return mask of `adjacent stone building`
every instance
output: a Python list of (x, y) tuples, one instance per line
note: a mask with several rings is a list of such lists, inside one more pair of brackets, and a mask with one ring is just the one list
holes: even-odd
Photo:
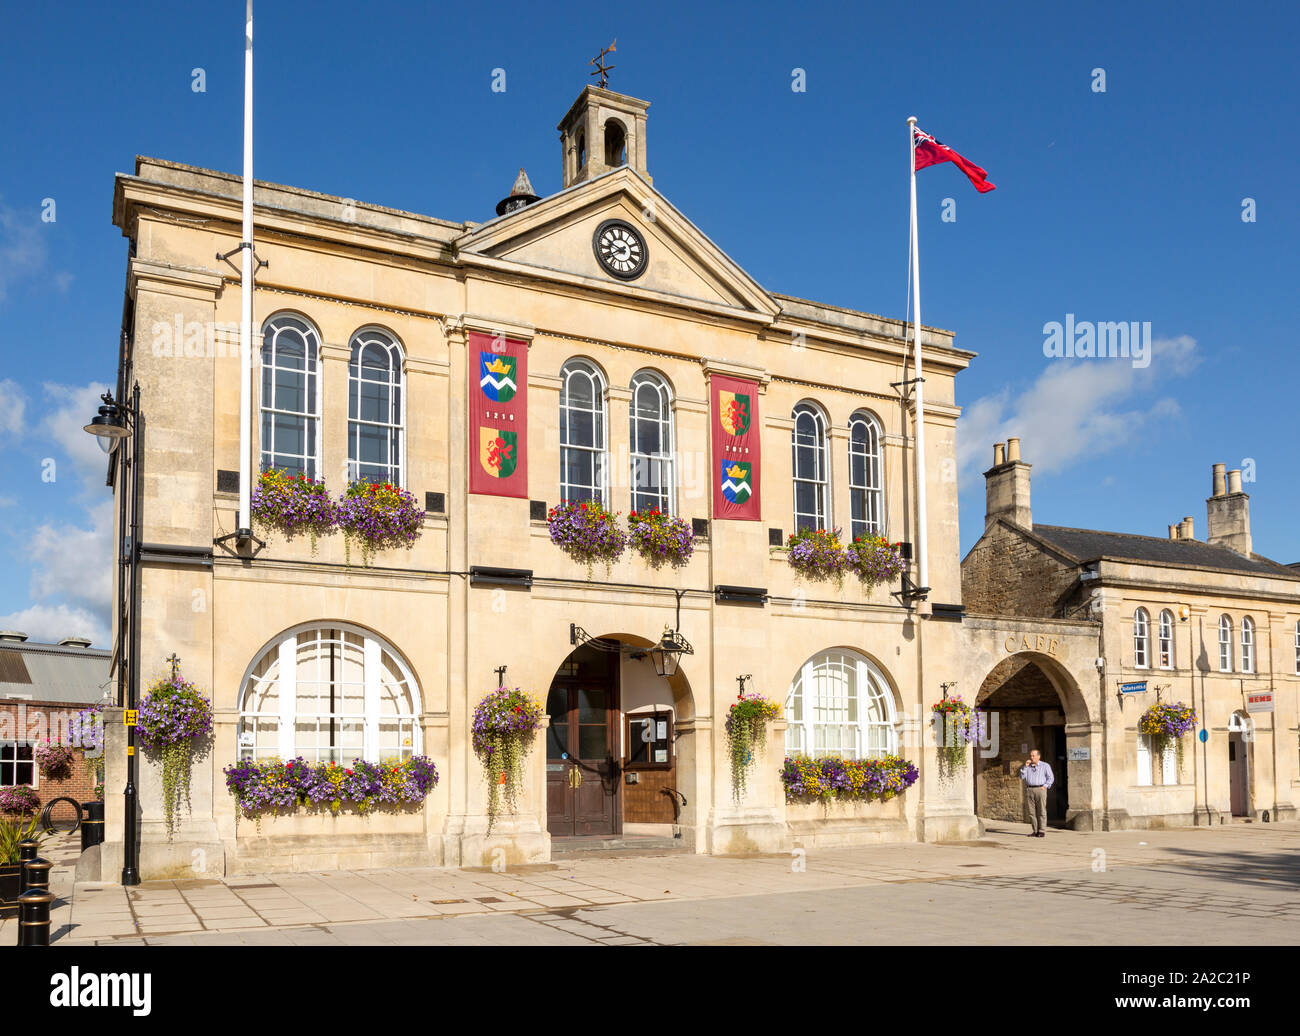
[[(206, 872), (546, 860), (559, 838), (657, 832), (701, 853), (770, 850), (817, 844), (970, 837), (977, 831), (969, 782), (940, 781), (924, 719), (960, 666), (963, 644), (956, 493), (954, 380), (972, 358), (944, 330), (924, 329), (930, 599), (916, 604), (900, 587), (807, 582), (790, 569), (783, 544), (795, 528), (836, 528), (917, 543), (913, 405), (905, 393), (909, 330), (901, 321), (768, 292), (654, 187), (647, 168), (646, 101), (588, 86), (561, 121), (562, 190), (539, 199), (524, 174), (487, 222), (451, 221), (273, 184), (256, 184), (256, 318), (254, 470), (275, 468), (323, 479), (335, 493), (357, 476), (400, 484), (426, 509), (416, 545), (361, 560), (339, 537), (286, 539), (256, 528), (265, 548), (235, 543), (240, 460), (239, 272), (219, 259), (240, 241), (240, 178), (146, 157), (115, 181), (114, 221), (130, 242), (120, 387), (139, 381), (145, 415), (141, 664), (160, 673), (171, 654), (215, 703), (213, 747), (195, 762), (189, 814), (170, 843), (162, 829), (156, 759), (142, 755), (143, 878), (189, 873), (199, 858)], [(442, 778), (421, 810), (243, 818), (223, 785), (222, 768), (238, 758), (411, 755), (431, 756)], [(650, 566), (634, 554), (590, 570), (551, 543), (546, 516), (560, 500), (601, 500), (617, 512), (655, 507), (691, 521), (695, 553), (683, 569)], [(488, 834), (488, 787), (469, 740), (472, 711), (500, 677), (547, 702), (549, 723), (532, 752), (526, 798)], [(919, 783), (894, 801), (854, 807), (787, 804), (777, 775), (786, 750), (863, 756), (897, 750), (920, 766)], [(743, 676), (745, 689), (787, 703), (741, 799), (732, 796), (724, 723)], [(646, 653), (668, 626), (693, 646), (672, 676), (658, 676)], [(102, 876), (113, 879), (121, 868), (122, 805), (111, 796)], [(110, 745), (108, 788), (122, 787), (124, 756)], [(745, 426), (715, 424), (724, 395)], [(625, 650), (596, 652), (587, 637)]]
[[(1018, 771), (1030, 747), (1038, 747), (1059, 775), (1048, 809), (1059, 821), (1090, 829), (1221, 823), (1231, 818), (1294, 819), (1300, 790), (1300, 725), (1296, 703), (1300, 680), (1300, 572), (1252, 552), (1248, 495), (1242, 491), (1241, 473), (1213, 465), (1206, 541), (1196, 539), (1194, 517), (1184, 517), (1161, 537), (1036, 524), (1030, 501), (1030, 465), (1021, 459), (1018, 439), (994, 445), (994, 465), (986, 472), (987, 502), (984, 533), (961, 564), (968, 633), (984, 622), (1003, 628), (1015, 616), (1026, 632), (1006, 637), (1004, 656), (989, 672), (972, 666), (970, 683), (981, 706), (997, 717), (998, 753), (976, 761), (976, 810), (981, 817), (1019, 820), (1022, 812)], [(1182, 746), (1157, 754), (1137, 726), (1142, 713), (1156, 701), (1189, 703), (1198, 711), (1198, 728), (1182, 739)]]

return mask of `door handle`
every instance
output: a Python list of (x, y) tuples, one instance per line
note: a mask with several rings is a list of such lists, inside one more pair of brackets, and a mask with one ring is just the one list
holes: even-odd
[(575, 789), (581, 786), (583, 782), (582, 774), (575, 765), (570, 771), (569, 786)]

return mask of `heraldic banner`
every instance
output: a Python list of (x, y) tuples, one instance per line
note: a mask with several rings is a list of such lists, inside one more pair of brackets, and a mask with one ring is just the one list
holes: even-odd
[(757, 383), (714, 374), (709, 382), (712, 435), (713, 514), (715, 519), (760, 521), (760, 436)]
[(527, 341), (471, 331), (468, 336), (469, 412), (469, 493), (523, 498), (528, 496), (526, 461), (527, 405)]

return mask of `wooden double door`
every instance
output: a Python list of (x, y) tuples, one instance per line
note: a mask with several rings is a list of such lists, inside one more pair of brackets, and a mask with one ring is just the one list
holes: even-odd
[(547, 732), (547, 802), (548, 830), (552, 836), (615, 835), (621, 833), (619, 740), (619, 655), (583, 646), (572, 653), (556, 674), (548, 694), (547, 709), (550, 722)]

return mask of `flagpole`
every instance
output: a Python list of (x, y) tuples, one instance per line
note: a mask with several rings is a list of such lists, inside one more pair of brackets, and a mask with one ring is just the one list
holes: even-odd
[(921, 343), (919, 254), (915, 152), (915, 128), (918, 119), (914, 116), (907, 119), (908, 127), (910, 162), (910, 228), (913, 308), (915, 448), (916, 493), (917, 507), (918, 586), (928, 590), (928, 552), (924, 401), (924, 382), (922, 366)]
[(253, 1), (246, 0), (246, 26), (244, 88), (242, 230), (240, 358), (240, 458), (239, 509), (236, 534), (242, 539), (251, 538), (251, 516), (250, 511), (252, 468), (251, 400), (253, 293), (254, 256), (253, 247), (253, 139), (252, 135), (253, 37)]

